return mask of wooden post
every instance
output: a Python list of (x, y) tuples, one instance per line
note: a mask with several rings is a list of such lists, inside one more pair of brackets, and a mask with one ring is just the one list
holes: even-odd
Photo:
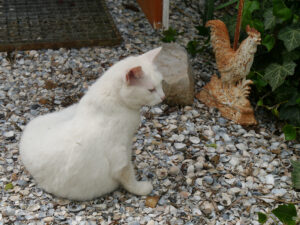
[(162, 15), (163, 11), (163, 0), (137, 0), (140, 6), (147, 18), (150, 23), (153, 27), (154, 29), (158, 29), (162, 27), (162, 23), (163, 17)]
[(242, 19), (243, 8), (244, 4), (244, 0), (240, 0), (239, 3), (238, 13), (236, 26), (235, 31), (234, 39), (234, 43), (233, 48), (235, 52), (237, 50), (238, 40), (239, 42), (240, 31)]

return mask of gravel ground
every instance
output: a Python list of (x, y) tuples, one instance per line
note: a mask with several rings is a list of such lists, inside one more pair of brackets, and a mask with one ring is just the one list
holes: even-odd
[[(42, 191), (24, 168), (19, 158), (18, 143), (22, 130), (28, 121), (37, 116), (66, 107), (79, 99), (100, 74), (114, 63), (130, 54), (138, 54), (161, 45), (161, 34), (150, 27), (142, 13), (125, 8), (121, 0), (109, 0), (108, 5), (125, 42), (121, 45), (116, 47), (105, 47), (15, 52), (9, 55), (0, 52), (0, 198), (0, 224), (127, 224), (131, 225), (182, 224), (190, 225), (209, 224), (258, 224), (257, 212), (268, 212), (279, 204), (286, 202), (300, 202), (300, 195), (291, 188), (291, 160), (299, 159), (300, 143), (286, 142), (278, 127), (262, 113), (256, 113), (260, 125), (246, 128), (222, 118), (217, 110), (208, 108), (195, 99), (194, 104), (190, 107), (170, 107), (164, 104), (151, 108), (144, 107), (142, 113), (141, 126), (136, 135), (133, 146), (133, 157), (139, 179), (151, 179), (155, 187), (150, 197), (141, 197), (130, 194), (121, 189), (93, 201), (81, 202), (73, 202), (55, 197)], [(178, 42), (184, 45), (196, 34), (193, 21), (199, 21), (197, 13), (185, 7), (181, 0), (172, 1), (170, 21), (171, 26), (185, 33), (178, 38)], [(204, 82), (216, 69), (211, 54), (203, 54), (191, 60), (196, 80), (196, 90), (200, 89)]]

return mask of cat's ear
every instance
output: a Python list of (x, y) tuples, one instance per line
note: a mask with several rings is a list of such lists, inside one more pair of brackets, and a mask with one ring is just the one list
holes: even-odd
[(127, 72), (126, 77), (126, 81), (127, 85), (134, 85), (138, 84), (140, 79), (143, 75), (143, 71), (141, 66), (137, 66), (137, 67), (132, 68)]
[(157, 55), (158, 55), (162, 48), (163, 47), (160, 47), (156, 48), (147, 52), (140, 56), (147, 58), (149, 61), (153, 61)]

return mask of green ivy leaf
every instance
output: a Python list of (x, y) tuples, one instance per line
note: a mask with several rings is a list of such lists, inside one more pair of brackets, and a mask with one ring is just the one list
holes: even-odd
[(294, 72), (296, 65), (293, 61), (289, 61), (291, 62), (284, 62), (283, 65), (278, 64), (274, 63), (271, 64), (266, 68), (264, 78), (271, 86), (273, 91), (281, 85), (282, 85), (286, 77), (286, 76), (295, 74), (294, 73)]
[(264, 104), (263, 103), (263, 99), (259, 99), (257, 103), (257, 106), (263, 106)]
[(300, 30), (299, 26), (298, 28), (289, 27), (285, 27), (279, 31), (278, 38), (283, 41), (285, 46), (289, 52), (300, 46)]
[(276, 18), (273, 14), (273, 10), (274, 9), (270, 8), (266, 10), (264, 14), (264, 26), (266, 30), (271, 29), (273, 29), (275, 27), (276, 23)]
[(6, 191), (14, 188), (12, 183), (8, 183), (4, 186), (6, 187), (4, 188)]
[(299, 160), (297, 161), (291, 161), (293, 167), (292, 176), (293, 187), (296, 189), (300, 189), (300, 162)]
[(300, 59), (300, 51), (295, 50), (293, 51), (287, 52), (289, 51), (285, 50), (282, 53), (282, 58), (286, 61), (295, 61), (299, 59)]
[(293, 19), (293, 24), (298, 24), (300, 19), (300, 17), (298, 15), (294, 14)]
[(296, 138), (296, 131), (295, 127), (289, 124), (287, 124), (283, 127), (283, 131), (285, 136), (285, 140), (289, 141), (290, 140), (295, 140)]
[(273, 115), (276, 115), (274, 116), (279, 117), (279, 112), (277, 108), (273, 108), (272, 111)]
[(287, 205), (281, 205), (276, 208), (277, 209), (272, 210), (272, 213), (283, 223), (287, 225), (296, 225), (296, 221), (293, 219), (297, 217), (297, 214), (295, 206), (293, 204), (289, 204)]
[(289, 101), (298, 91), (296, 87), (290, 85), (286, 82), (278, 88), (273, 92), (274, 94), (275, 100), (276, 102), (280, 102)]
[(250, 27), (253, 27), (261, 33), (265, 32), (264, 31), (264, 26), (263, 22), (258, 19), (254, 19), (250, 21), (249, 22)]
[(292, 98), (291, 96), (287, 103), (284, 104), (284, 107), (290, 106), (294, 106), (298, 104), (298, 102), (297, 102), (300, 97), (300, 92), (298, 93), (299, 92), (295, 92), (295, 94), (294, 92)]
[(264, 80), (259, 78), (253, 81), (253, 82), (256, 87), (260, 90), (263, 89), (268, 83)]
[(259, 223), (263, 224), (266, 223), (267, 219), (267, 218), (266, 214), (259, 212), (258, 213), (258, 219)]
[(252, 20), (252, 13), (255, 11), (260, 9), (260, 6), (259, 1), (253, 0), (255, 1), (246, 0), (244, 3), (243, 13), (242, 18), (242, 27), (244, 28), (247, 26), (245, 25), (250, 25)]
[(275, 43), (275, 38), (272, 36), (268, 34), (263, 38), (262, 43), (268, 50), (269, 51), (274, 47)]
[(297, 104), (296, 106), (292, 106), (284, 107), (280, 108), (280, 114), (279, 112), (280, 118), (281, 120), (285, 120), (292, 124), (296, 126), (300, 126), (300, 108)]
[(259, 1), (255, 0), (246, 0), (244, 4), (244, 7), (243, 14), (252, 14), (255, 10), (259, 10), (260, 8), (260, 6)]
[(291, 10), (284, 4), (283, 0), (273, 0), (273, 14), (280, 19), (282, 19), (284, 21), (289, 20), (292, 16), (293, 15)]

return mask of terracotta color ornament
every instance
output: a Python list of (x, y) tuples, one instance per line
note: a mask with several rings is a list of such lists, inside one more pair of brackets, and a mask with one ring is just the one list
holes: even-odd
[(250, 92), (250, 84), (252, 84), (252, 80), (246, 80), (246, 77), (249, 73), (254, 59), (254, 55), (261, 40), (259, 32), (253, 28), (247, 26), (246, 31), (248, 36), (240, 45), (237, 50), (232, 49), (231, 46), (228, 31), (225, 24), (219, 20), (211, 20), (206, 23), (206, 26), (211, 28), (211, 43), (215, 54), (217, 66), (221, 76), (219, 79), (216, 74), (213, 76), (208, 84), (204, 86), (202, 90), (198, 93), (196, 97), (210, 107), (215, 107), (219, 109), (223, 117), (230, 119), (241, 125), (250, 125), (257, 124), (254, 116), (254, 112), (248, 99), (247, 98)]

